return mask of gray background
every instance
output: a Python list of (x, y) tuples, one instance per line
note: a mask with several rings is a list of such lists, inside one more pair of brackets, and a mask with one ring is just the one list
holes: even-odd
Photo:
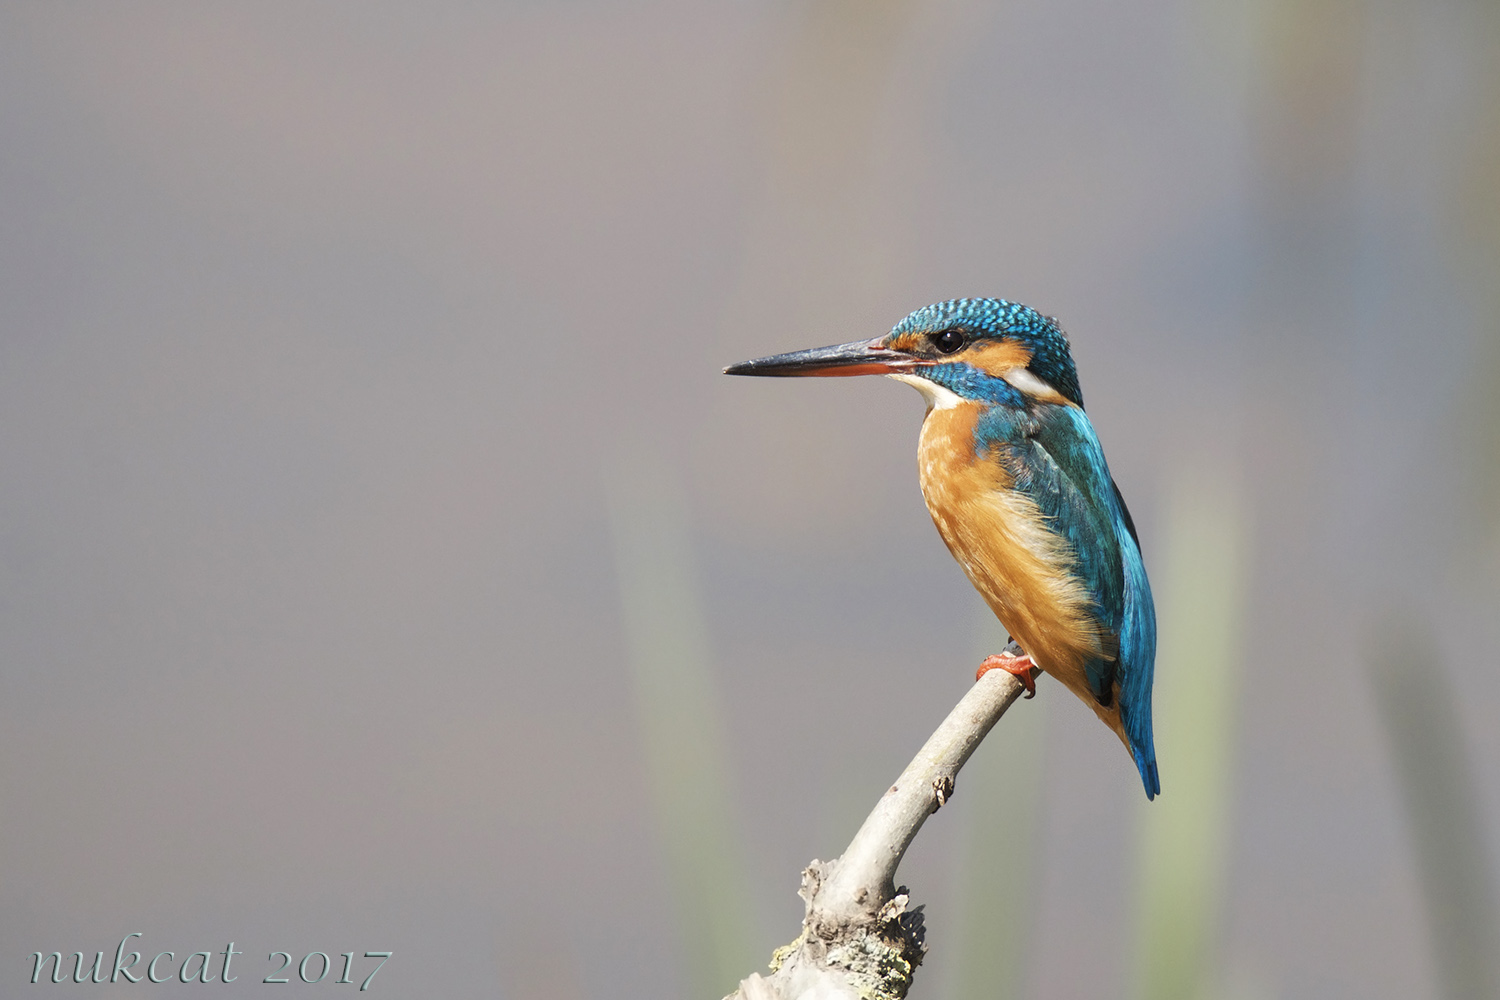
[[(238, 993), (353, 994), (345, 985), (262, 987), (267, 952), (394, 950), (372, 996), (718, 997), (796, 933), (800, 866), (833, 854), (999, 640), (926, 517), (913, 470), (920, 398), (889, 381), (731, 381), (717, 372), (737, 359), (881, 334), (911, 308), (956, 295), (1004, 295), (1058, 316), (1071, 333), (1090, 411), (1140, 527), (1164, 619), (1195, 583), (1164, 568), (1182, 485), (1246, 541), (1230, 567), (1232, 713), (1216, 731), (1227, 746), (1201, 995), (1247, 998), (1442, 996), (1442, 850), (1425, 856), (1367, 664), (1372, 649), (1416, 643), (1400, 663), (1435, 694), (1456, 750), (1471, 844), (1460, 874), (1490, 902), (1500, 844), (1496, 388), (1500, 388), (1500, 8), (1477, 2), (1218, 0), (825, 3), (4, 4), (0, 27), (0, 995), (110, 993), (109, 986), (28, 986), (32, 951), (108, 951), (130, 930), (150, 954), (240, 948)], [(901, 872), (929, 913), (932, 951), (913, 996), (1124, 997), (1143, 991), (1138, 900), (1146, 807), (1130, 763), (1091, 714), (1048, 684), (975, 760), (974, 772), (1036, 775), (982, 810), (965, 794), (930, 823)], [(979, 858), (1026, 886), (1018, 924), (961, 926)], [(1018, 940), (1025, 938), (1001, 980), (965, 973), (963, 941)], [(655, 671), (651, 628), (686, 639), (673, 674)], [(1175, 792), (1171, 709), (1162, 707), (1164, 807)], [(739, 952), (705, 959), (701, 929), (732, 927)], [(1159, 690), (1192, 665), (1165, 633)], [(139, 983), (130, 995), (223, 991)]]

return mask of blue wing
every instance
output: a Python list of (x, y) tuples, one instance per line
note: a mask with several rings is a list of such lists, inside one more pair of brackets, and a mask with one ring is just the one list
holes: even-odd
[(1044, 404), (1022, 410), (996, 406), (987, 415), (993, 422), (980, 436), (1005, 447), (1015, 487), (1027, 493), (1069, 542), (1077, 557), (1076, 573), (1093, 596), (1101, 622), (1118, 642), (1117, 658), (1096, 660), (1085, 667), (1094, 697), (1107, 707), (1118, 692), (1121, 720), (1149, 799), (1161, 791), (1152, 736), (1151, 695), (1156, 636), (1154, 606), (1132, 519), (1112, 476), (1088, 416), (1078, 407)]

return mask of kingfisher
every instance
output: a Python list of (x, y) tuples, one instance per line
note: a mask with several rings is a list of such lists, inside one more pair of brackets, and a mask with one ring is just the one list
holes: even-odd
[(961, 298), (912, 311), (884, 337), (764, 357), (727, 367), (725, 374), (777, 377), (883, 375), (916, 387), (927, 403), (918, 446), (919, 481), (927, 508), (944, 542), (1012, 639), (1003, 652), (983, 660), (975, 679), (996, 668), (1015, 674), (1032, 698), (1037, 670), (1052, 676), (1091, 707), (1101, 721), (1117, 734), (1134, 760), (1149, 800), (1161, 792), (1150, 718), (1156, 629), (1153, 600), (1134, 524), (1084, 407), (1068, 339), (1057, 321), (1019, 303), (989, 298)]

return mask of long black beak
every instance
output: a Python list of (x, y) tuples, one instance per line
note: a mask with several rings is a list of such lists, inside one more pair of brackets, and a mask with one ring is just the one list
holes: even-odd
[(880, 346), (883, 338), (793, 352), (756, 359), (732, 365), (723, 370), (726, 375), (790, 377), (809, 376), (831, 377), (889, 373), (910, 370), (919, 362), (912, 355)]

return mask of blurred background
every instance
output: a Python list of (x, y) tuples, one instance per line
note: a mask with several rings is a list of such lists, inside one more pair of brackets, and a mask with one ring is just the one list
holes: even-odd
[[(798, 933), (800, 868), (840, 852), (868, 808), (1005, 640), (931, 527), (914, 475), (921, 398), (889, 381), (724, 379), (734, 360), (881, 334), (911, 309), (951, 296), (1007, 296), (1057, 316), (1071, 333), (1086, 400), (1142, 536), (1162, 624), (1156, 703), (1164, 796), (1150, 806), (1115, 738), (1055, 684), (1009, 713), (914, 845), (900, 876), (927, 911), (930, 949), (914, 997), (1449, 998), (1499, 995), (1500, 433), (1500, 6), (1490, 0), (813, 1), (808, 3), (19, 3), (0, 8), (0, 994), (21, 995), (38, 951), (112, 958), (125, 933), (142, 953), (238, 950), (238, 982), (257, 983), (291, 955), (287, 993), (331, 992), (345, 954), (392, 950), (373, 995), (529, 998), (720, 997)], [(310, 987), (295, 970), (314, 951), (333, 956), (334, 973)], [(58, 996), (126, 988), (49, 985)]]

